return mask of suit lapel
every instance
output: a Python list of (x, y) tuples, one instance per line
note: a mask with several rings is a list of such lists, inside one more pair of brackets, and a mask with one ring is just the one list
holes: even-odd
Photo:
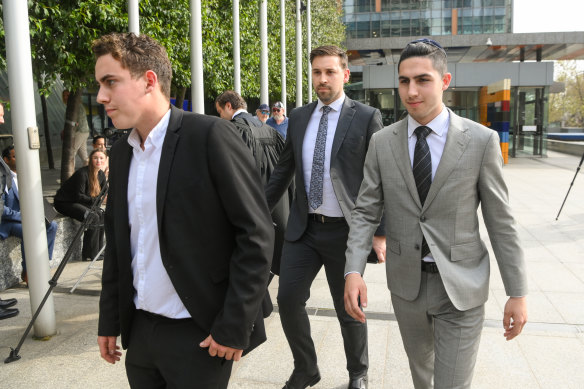
[(162, 148), (161, 157), (159, 166), (157, 186), (157, 194), (156, 198), (157, 205), (158, 227), (160, 232), (167, 188), (172, 163), (179, 137), (178, 132), (182, 124), (183, 111), (171, 106), (171, 115)]
[(412, 198), (415, 200), (417, 205), (421, 208), (421, 204), (418, 193), (413, 174), (409, 152), (408, 143), (408, 135), (407, 120), (403, 119), (400, 124), (393, 129), (394, 136), (390, 137), (390, 145), (392, 150), (392, 154), (401, 173)]
[(355, 114), (354, 102), (350, 98), (346, 97), (343, 104), (340, 114), (335, 134), (333, 141), (331, 153), (331, 161), (333, 161), (341, 145), (350, 126), (352, 120)]
[(424, 208), (428, 208), (431, 203), (452, 172), (457, 166), (459, 160), (466, 148), (470, 139), (466, 132), (467, 130), (459, 116), (449, 110), (450, 118), (449, 128), (445, 145), (435, 176), (428, 193)]

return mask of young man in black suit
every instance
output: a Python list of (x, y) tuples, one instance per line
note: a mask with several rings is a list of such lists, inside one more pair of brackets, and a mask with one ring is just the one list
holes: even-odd
[(131, 132), (112, 147), (110, 183), (105, 221), (107, 247), (104, 262), (98, 336), (101, 357), (112, 364), (121, 359), (116, 337), (121, 334), (122, 347), (126, 350), (126, 369), (131, 388), (193, 387), (206, 388), (227, 388), (233, 360), (238, 361), (244, 352), (266, 340), (260, 305), (266, 289), (272, 255), (273, 227), (253, 158), (239, 138), (232, 124), (218, 118), (185, 112), (170, 106), (171, 65), (165, 49), (149, 36), (127, 33), (105, 35), (92, 44), (96, 60), (95, 76), (99, 84), (98, 102), (102, 104), (117, 128), (134, 128)]
[[(320, 380), (315, 348), (310, 333), (310, 325), (305, 306), (310, 294), (310, 287), (320, 268), (324, 265), (343, 337), (349, 375), (349, 389), (367, 388), (368, 355), (367, 350), (367, 327), (349, 316), (345, 311), (343, 303), (345, 253), (351, 214), (363, 176), (363, 165), (371, 135), (382, 128), (381, 114), (378, 110), (352, 100), (344, 95), (343, 86), (350, 79), (346, 52), (335, 46), (322, 46), (311, 51), (312, 81), (319, 100), (294, 110), (290, 114), (285, 148), (266, 189), (269, 207), (274, 207), (295, 176), (296, 192), (291, 209), (286, 232), (281, 264), (278, 297), (279, 312), (283, 327), (294, 358), (294, 370), (284, 389), (302, 389), (315, 384)], [(382, 223), (373, 244), (380, 261), (385, 261), (385, 239)]]

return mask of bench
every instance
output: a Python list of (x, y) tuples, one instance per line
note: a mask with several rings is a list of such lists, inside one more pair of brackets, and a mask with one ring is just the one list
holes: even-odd
[[(0, 239), (0, 292), (19, 283), (22, 270), (21, 264), (22, 260), (20, 239), (15, 237), (10, 237), (5, 240)], [(51, 268), (57, 267), (64, 257), (75, 236), (81, 224), (81, 223), (73, 219), (59, 214), (54, 220), (58, 226), (53, 253), (53, 260), (49, 262)], [(81, 238), (74, 246), (70, 260), (81, 260)]]

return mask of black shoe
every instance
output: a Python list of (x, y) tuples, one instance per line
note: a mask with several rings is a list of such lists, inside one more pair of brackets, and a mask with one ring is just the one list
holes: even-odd
[(0, 308), (1, 308), (5, 309), (15, 305), (17, 302), (17, 300), (13, 298), (9, 299), (4, 300), (0, 299)]
[(367, 375), (358, 378), (350, 379), (347, 389), (367, 389), (367, 386), (368, 376)]
[(316, 374), (311, 375), (307, 375), (293, 372), (289, 379), (285, 385), (282, 389), (304, 389), (309, 386), (313, 386), (320, 381), (321, 377), (319, 372), (317, 368)]
[(19, 313), (18, 309), (8, 309), (0, 308), (0, 320), (1, 320), (13, 317), (18, 315)]

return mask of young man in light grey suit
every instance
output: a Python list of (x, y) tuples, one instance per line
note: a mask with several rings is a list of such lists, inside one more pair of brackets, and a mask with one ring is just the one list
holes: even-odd
[(451, 74), (446, 71), (446, 53), (437, 42), (426, 38), (409, 43), (402, 53), (398, 64), (400, 97), (409, 114), (407, 118), (381, 130), (373, 136), (365, 162), (363, 183), (352, 215), (346, 262), (345, 306), (348, 313), (359, 321), (366, 321), (358, 301), (365, 307), (367, 303), (366, 287), (362, 275), (372, 236), (384, 207), (386, 222), (387, 246), (387, 279), (394, 308), (416, 388), (470, 388), (484, 317), (484, 304), (488, 298), (489, 258), (487, 248), (480, 238), (477, 209), (480, 205), (506, 291), (510, 297), (505, 306), (503, 324), (507, 341), (520, 333), (527, 319), (526, 301), (527, 287), (524, 259), (508, 200), (507, 188), (503, 179), (499, 139), (496, 132), (457, 115), (442, 105), (442, 94), (450, 84)]

